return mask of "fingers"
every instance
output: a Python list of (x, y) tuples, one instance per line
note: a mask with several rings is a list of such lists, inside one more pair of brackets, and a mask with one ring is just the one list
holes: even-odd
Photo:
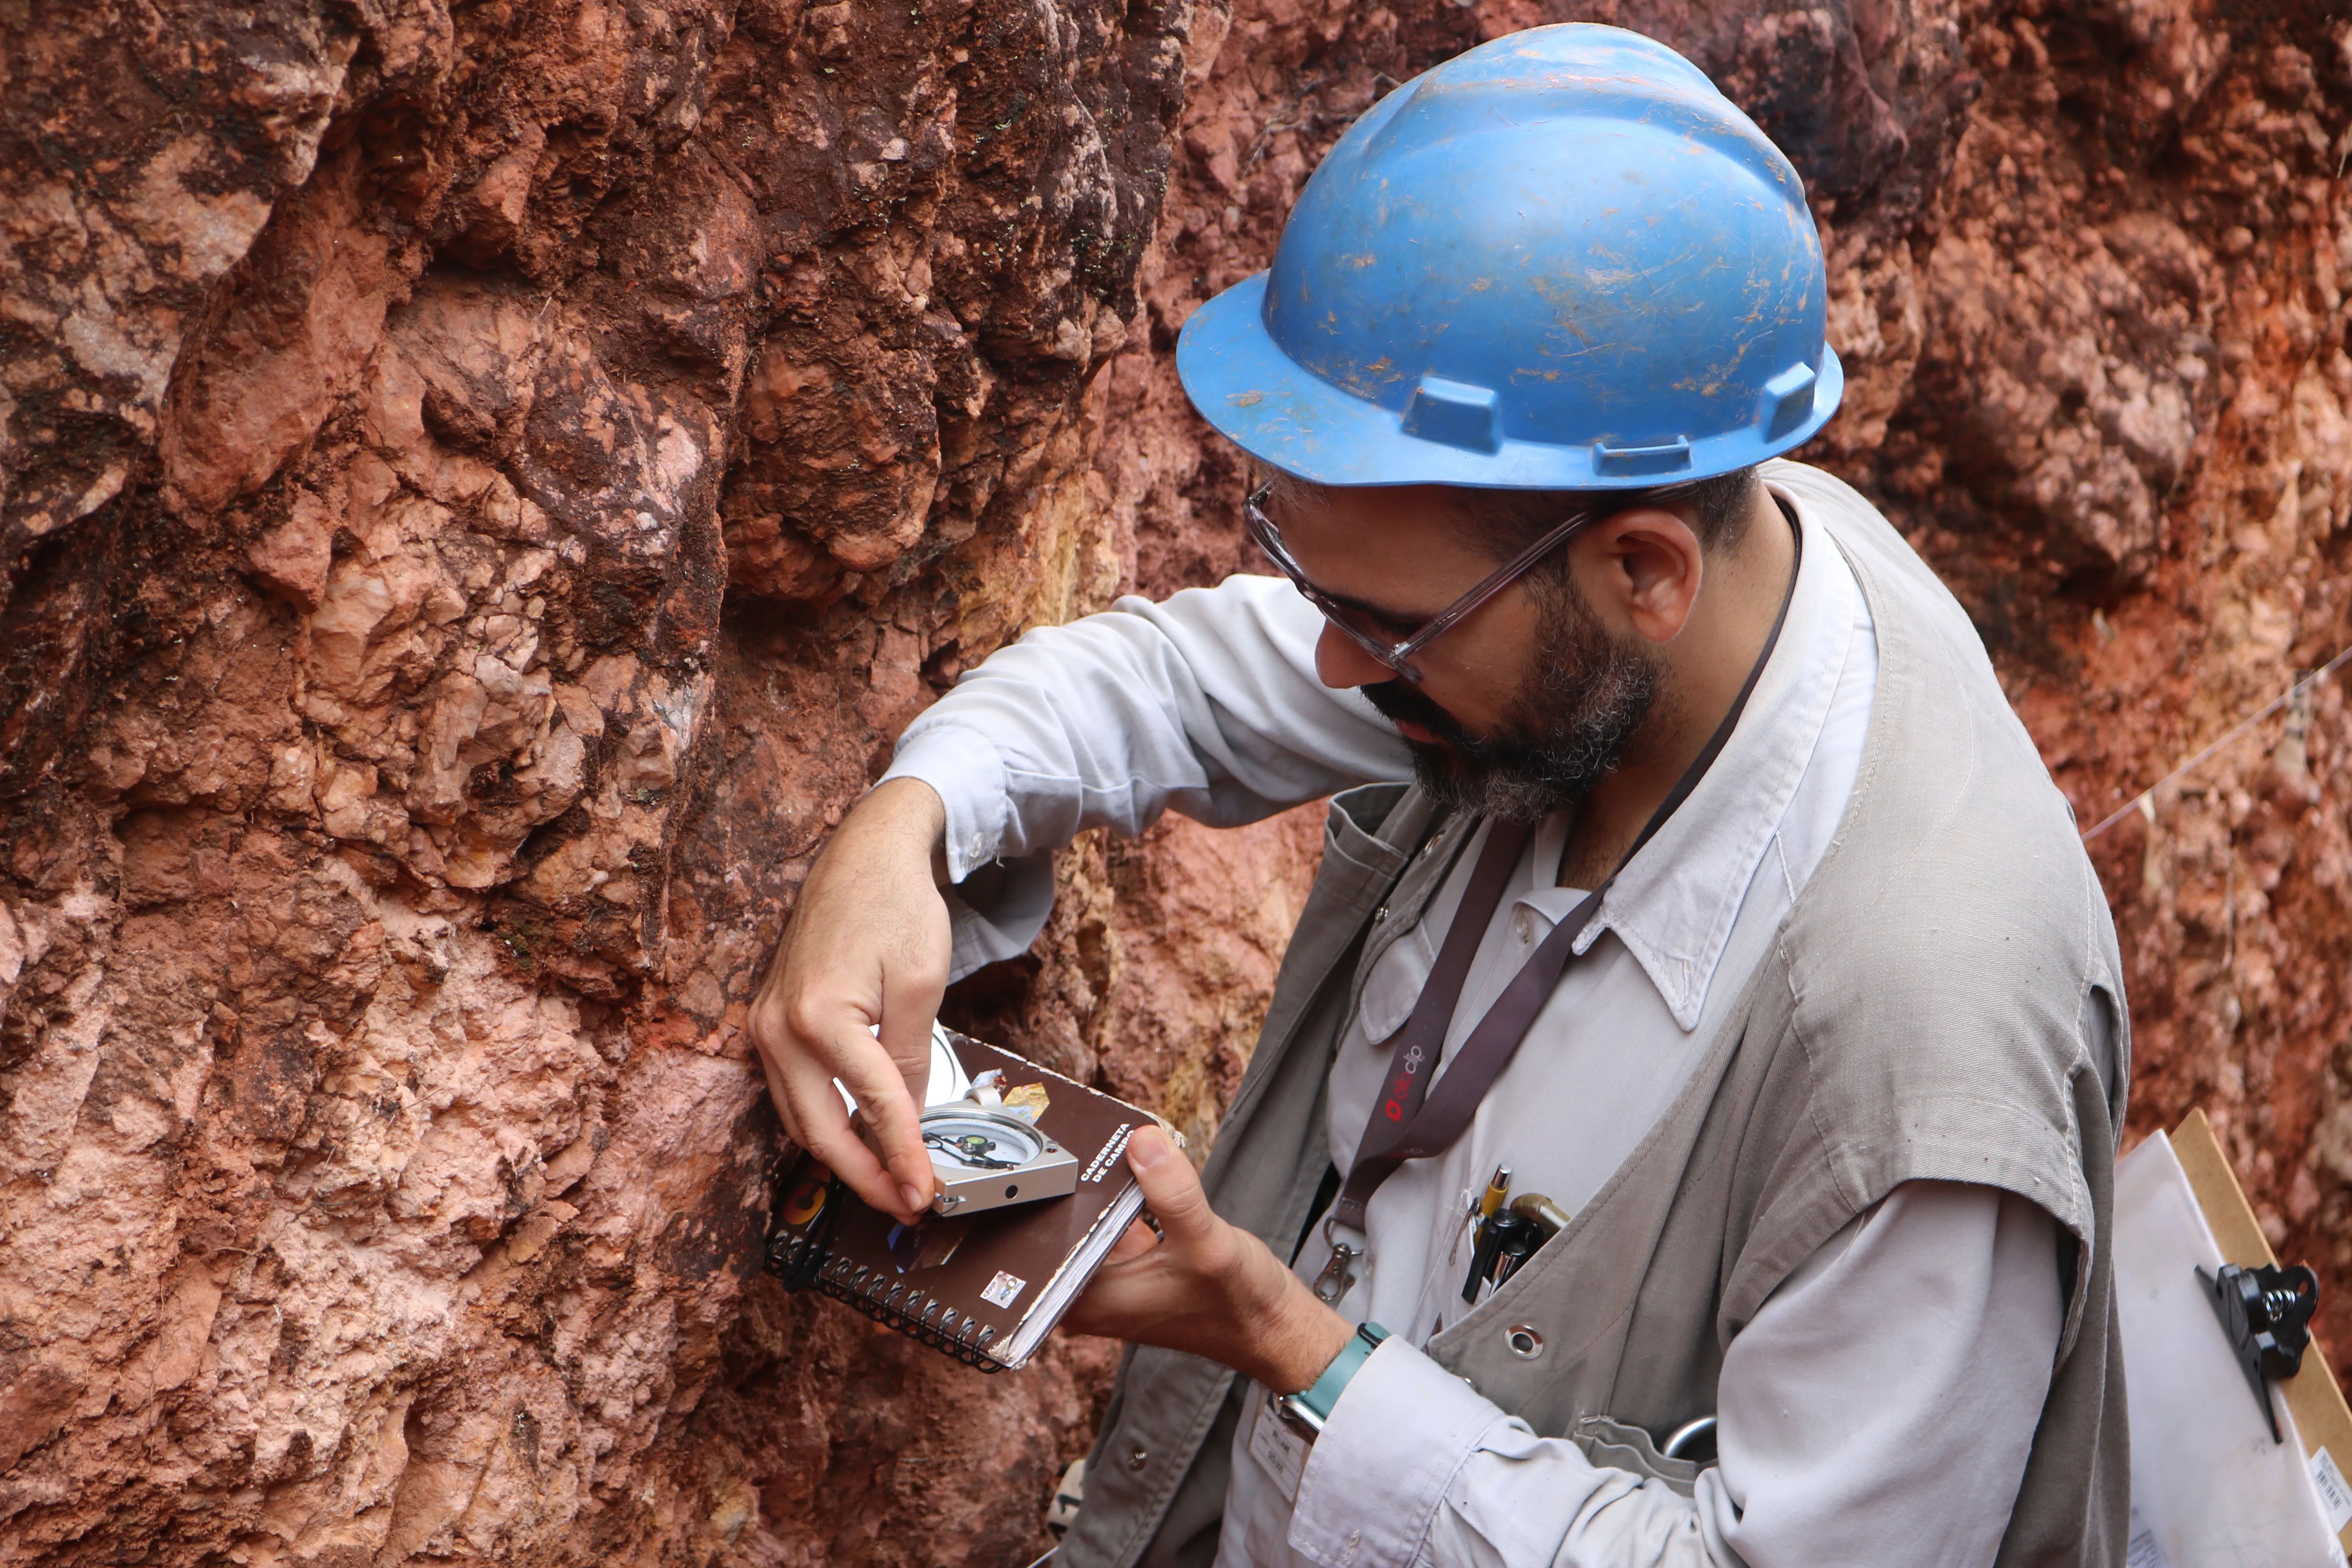
[(795, 1139), (866, 1202), (901, 1219), (910, 1218), (899, 1187), (884, 1165), (856, 1134), (830, 1074), (819, 1064), (802, 1059), (784, 1070), (785, 1084), (779, 1102)]
[(1062, 1322), (1067, 1331), (1118, 1338), (1206, 1356), (1276, 1389), (1306, 1388), (1328, 1363), (1354, 1329), (1322, 1302), (1255, 1237), (1216, 1217), (1190, 1163), (1158, 1128), (1142, 1128), (1130, 1138), (1128, 1161), (1165, 1236), (1154, 1244), (1143, 1226), (1132, 1226)]
[[(910, 946), (886, 964), (881, 979), (883, 1007), (877, 1040), (897, 1070), (899, 1092), (890, 1098), (891, 1117), (875, 1124), (887, 1163), (917, 1208), (928, 1204), (935, 1185), (931, 1163), (920, 1140), (919, 1115), (927, 1089), (931, 1057), (931, 1035), (945, 986), (950, 936), (944, 902), (931, 892), (929, 908), (917, 918)], [(852, 1085), (862, 1107), (866, 1104), (866, 1090)], [(905, 1114), (902, 1120), (895, 1109), (903, 1102)], [(927, 917), (936, 914), (936, 929)]]
[[(849, 814), (801, 886), (793, 913), (749, 1024), (785, 1129), (872, 1206), (905, 1219), (929, 1205), (933, 1174), (919, 1139), (919, 1105), (928, 1074), (929, 1029), (946, 978), (950, 941), (947, 910), (933, 882), (930, 861), (944, 810), (929, 787), (899, 781), (877, 790)], [(837, 1078), (855, 1098), (880, 1151), (879, 1158), (853, 1128), (834, 1081)]]
[(876, 1194), (858, 1189), (869, 1203), (908, 1220), (929, 1204), (935, 1185), (930, 1163), (921, 1142), (919, 1106), (898, 1063), (864, 1027), (855, 1026), (835, 1031), (828, 1041), (827, 1058), (857, 1103), (859, 1114), (875, 1139), (888, 1172), (886, 1179), (877, 1169)]
[(882, 937), (884, 947), (877, 978), (881, 1010), (877, 1035), (884, 1048), (898, 1064), (917, 1103), (922, 1103), (931, 1056), (930, 1036), (948, 979), (952, 932), (946, 905), (924, 868), (919, 876), (908, 869), (897, 891), (892, 926)]
[(1160, 1237), (1147, 1225), (1139, 1220), (1131, 1223), (1106, 1259), (1106, 1266), (1126, 1262), (1143, 1256), (1160, 1245)]
[(1156, 1126), (1145, 1126), (1131, 1135), (1127, 1151), (1128, 1161), (1143, 1192), (1147, 1206), (1159, 1221), (1166, 1240), (1181, 1247), (1205, 1242), (1221, 1224), (1213, 1212), (1194, 1169)]
[(880, 1163), (856, 1137), (834, 1080), (835, 1071), (824, 1044), (806, 1028), (809, 1007), (786, 1003), (785, 959), (781, 954), (749, 1015), (748, 1030), (776, 1110), (787, 1134), (870, 1203), (895, 1210), (903, 1202)]
[[(754, 1008), (750, 1029), (785, 1131), (874, 1207), (907, 1219), (929, 1202), (931, 1176), (927, 1157), (922, 1154), (915, 1103), (898, 1065), (884, 1049), (866, 1023), (874, 1009), (842, 994), (826, 995), (821, 987), (795, 984), (788, 965)], [(854, 1131), (835, 1079), (846, 1086), (876, 1133), (884, 1154), (897, 1153), (891, 1168)]]

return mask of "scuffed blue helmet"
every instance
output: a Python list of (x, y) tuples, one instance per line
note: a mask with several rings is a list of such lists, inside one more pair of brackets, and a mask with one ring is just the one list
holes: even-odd
[(1286, 227), (1271, 269), (1222, 293), (1190, 318), (1178, 348), (1178, 370), (1191, 399), (1213, 426), (1262, 462), (1333, 486), (1429, 483), (1515, 489), (1633, 489), (1731, 472), (1799, 446), (1827, 422), (1843, 395), (1843, 371), (1824, 338), (1826, 287), (1821, 244), (1795, 171), (1775, 146), (1691, 64), (1660, 43), (1619, 28), (1573, 23), (1536, 28), (1489, 42), (1423, 74), (1376, 104), (1341, 139), (1309, 181)]

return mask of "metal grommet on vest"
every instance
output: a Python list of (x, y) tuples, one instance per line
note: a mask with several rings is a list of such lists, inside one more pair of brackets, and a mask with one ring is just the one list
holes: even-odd
[(1683, 1426), (1671, 1434), (1660, 1450), (1662, 1457), (1671, 1458), (1681, 1457), (1702, 1439), (1710, 1436), (1716, 1429), (1717, 1418), (1711, 1415), (1697, 1418)]
[(1826, 273), (1820, 238), (1795, 169), (1761, 132), (1695, 67), (1664, 45), (1614, 26), (1571, 23), (1521, 30), (1464, 53), (1400, 87), (1361, 117), (1318, 167), (1286, 224), (1271, 268), (1220, 294), (1190, 317), (1178, 347), (1179, 374), (1193, 404), (1215, 428), (1259, 460), (1308, 480), (1334, 486), (1426, 483), (1508, 489), (1633, 491), (1729, 473), (1796, 447), (1826, 423), (1843, 396), (1843, 370), (1825, 341)]
[(1538, 1358), (1543, 1352), (1544, 1344), (1541, 1334), (1530, 1324), (1517, 1323), (1509, 1326), (1505, 1331), (1506, 1344), (1511, 1353), (1522, 1359), (1531, 1360)]

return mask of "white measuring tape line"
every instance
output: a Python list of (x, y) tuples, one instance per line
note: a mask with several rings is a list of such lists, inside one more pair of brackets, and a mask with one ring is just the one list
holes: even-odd
[(2087, 845), (2132, 813), (2151, 809), (2154, 795), (2165, 785), (2191, 772), (2324, 678), (2352, 660), (2352, 647), (2347, 647), (2322, 667), (2311, 673), (2124, 805), (2082, 836), (2082, 841)]

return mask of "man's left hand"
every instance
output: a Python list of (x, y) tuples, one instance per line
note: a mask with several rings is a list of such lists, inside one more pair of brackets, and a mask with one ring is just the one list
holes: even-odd
[(1142, 1128), (1131, 1136), (1126, 1153), (1162, 1235), (1137, 1223), (1064, 1320), (1073, 1331), (1186, 1352), (1226, 1364), (1276, 1393), (1297, 1393), (1311, 1385), (1344, 1347), (1354, 1327), (1326, 1305), (1255, 1237), (1223, 1221), (1212, 1210), (1193, 1168), (1156, 1129)]

